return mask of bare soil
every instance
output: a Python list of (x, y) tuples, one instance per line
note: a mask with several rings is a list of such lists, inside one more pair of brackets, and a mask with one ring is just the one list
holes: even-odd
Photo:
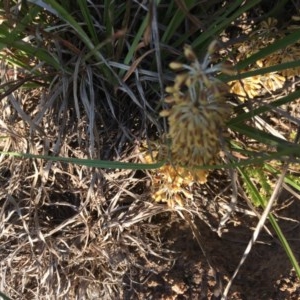
[[(165, 223), (161, 231), (161, 238), (165, 245), (172, 253), (173, 261), (166, 261), (153, 257), (147, 260), (141, 257), (137, 262), (146, 269), (136, 268), (136, 273), (124, 278), (125, 287), (124, 292), (124, 299), (162, 299), (166, 300), (185, 299), (219, 299), (220, 297), (217, 284), (210, 268), (198, 245), (188, 224), (174, 215), (161, 221)], [(229, 299), (241, 299), (245, 300), (264, 299), (273, 300), (300, 299), (300, 284), (287, 256), (276, 237), (272, 237), (264, 230), (237, 276), (231, 289)], [(252, 228), (257, 222), (257, 218), (237, 214), (227, 227), (227, 231), (220, 237), (201, 221), (196, 220), (196, 224), (201, 234), (203, 241), (203, 245), (214, 266), (220, 273), (220, 278), (224, 286), (236, 268), (252, 235)], [(281, 219), (279, 223), (299, 262), (300, 259), (299, 242), (300, 233), (299, 220), (300, 203), (298, 199), (292, 199), (287, 194), (282, 201), (286, 201), (287, 197), (292, 201), (290, 205), (278, 213), (281, 217), (288, 216), (287, 220)]]

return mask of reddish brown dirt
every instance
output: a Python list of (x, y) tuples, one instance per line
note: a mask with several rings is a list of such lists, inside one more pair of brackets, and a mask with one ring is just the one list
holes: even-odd
[[(127, 285), (124, 291), (124, 299), (162, 299), (166, 300), (197, 299), (220, 299), (214, 295), (216, 284), (211, 271), (196, 241), (188, 224), (178, 218), (178, 220), (166, 220), (166, 226), (161, 232), (161, 240), (165, 242), (169, 250), (175, 252), (172, 256), (176, 259), (174, 263), (153, 258), (146, 261), (141, 258), (139, 262), (147, 269), (151, 267), (152, 271), (147, 273), (141, 269), (132, 276), (134, 280), (129, 288), (128, 279), (123, 280)], [(269, 300), (300, 299), (300, 283), (295, 273), (292, 269), (288, 258), (277, 239), (272, 237), (263, 231), (237, 276), (231, 289), (228, 299), (237, 299), (250, 300), (260, 299)], [(236, 268), (251, 237), (252, 233), (251, 225), (256, 226), (255, 219), (240, 215), (235, 218), (239, 220), (240, 226), (227, 226), (228, 232), (223, 234), (221, 238), (209, 228), (200, 221), (196, 224), (203, 238), (203, 245), (215, 266), (220, 272), (224, 287)], [(299, 224), (300, 218), (300, 200), (294, 200), (291, 206), (279, 212), (280, 216), (287, 216), (297, 221), (279, 220), (279, 224), (291, 246), (299, 262), (300, 260), (300, 228)]]

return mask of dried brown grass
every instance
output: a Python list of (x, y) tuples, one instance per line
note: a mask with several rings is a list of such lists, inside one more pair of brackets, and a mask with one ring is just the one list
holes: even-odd
[[(191, 222), (197, 216), (214, 230), (224, 225), (232, 211), (240, 211), (235, 206), (239, 195), (222, 172), (214, 172), (208, 186), (199, 188), (195, 185), (191, 187), (194, 197), (193, 201), (187, 199), (184, 208), (176, 206), (172, 209), (152, 202), (149, 192), (149, 174), (131, 170), (104, 170), (57, 162), (49, 162), (39, 159), (20, 159), (1, 154), (0, 159), (0, 268), (1, 290), (14, 299), (121, 299), (136, 284), (143, 284), (151, 274), (156, 272), (153, 266), (171, 268), (172, 260), (175, 256), (167, 247), (168, 243), (162, 240), (160, 234), (162, 229), (181, 217), (188, 216)], [(154, 51), (146, 52), (129, 67), (115, 62), (107, 62), (107, 66), (118, 81), (118, 89), (110, 84), (94, 64), (85, 64), (83, 57), (59, 48), (59, 44), (52, 45), (66, 70), (71, 66), (72, 74), (51, 74), (52, 81), (47, 88), (26, 89), (26, 83), (30, 83), (22, 73), (23, 79), (11, 78), (4, 65), (1, 70), (1, 87), (5, 92), (1, 95), (0, 108), (0, 150), (69, 157), (111, 160), (138, 161), (137, 150), (143, 140), (166, 131), (166, 125), (156, 119), (156, 111), (163, 94), (166, 77), (162, 74), (158, 28), (152, 27)], [(157, 73), (148, 70), (148, 63), (157, 56)], [(115, 70), (128, 71), (123, 81), (115, 74)], [(232, 205), (228, 204), (228, 198), (232, 192)], [(145, 66), (140, 62), (148, 55)], [(159, 265), (158, 261), (168, 261)], [(38, 80), (43, 84), (43, 77)]]
[[(0, 201), (1, 205), (0, 220), (1, 231), (0, 238), (1, 282), (2, 290), (13, 299), (115, 299), (121, 297), (124, 291), (129, 288), (138, 268), (146, 274), (156, 273), (152, 269), (151, 256), (162, 260), (171, 259), (170, 252), (160, 240), (160, 230), (165, 224), (163, 215), (170, 216), (177, 208), (172, 209), (153, 202), (149, 193), (149, 177), (141, 171), (125, 170), (104, 170), (57, 162), (49, 162), (39, 159), (18, 159), (10, 156), (2, 155), (0, 161)], [(7, 151), (30, 152), (34, 154), (48, 154), (79, 158), (96, 157), (117, 157), (122, 160), (139, 161), (139, 155), (137, 142), (141, 133), (137, 128), (135, 133), (136, 139), (134, 144), (120, 132), (130, 126), (118, 127), (122, 120), (116, 123), (114, 128), (106, 126), (107, 119), (101, 121), (93, 114), (98, 109), (78, 104), (78, 114), (74, 113), (73, 103), (69, 99), (69, 84), (66, 78), (53, 82), (52, 94), (42, 88), (10, 94), (1, 101), (1, 150)], [(191, 201), (185, 208), (192, 215), (204, 216), (204, 211)], [(139, 123), (137, 111), (131, 108), (132, 118)], [(94, 134), (86, 130), (87, 124), (91, 124), (93, 119)], [(140, 265), (139, 258), (144, 258), (145, 265)], [(134, 136), (129, 131), (127, 136)], [(151, 220), (161, 215), (156, 221)]]
[[(166, 260), (168, 256), (159, 238), (159, 225), (151, 222), (152, 217), (168, 211), (166, 207), (152, 203), (147, 186), (149, 179), (143, 172), (128, 170), (103, 170), (56, 162), (49, 162), (39, 159), (19, 159), (2, 154), (0, 158), (0, 227), (1, 290), (14, 299), (116, 299), (121, 295), (125, 285), (130, 284), (130, 274), (136, 268), (147, 268), (137, 263), (137, 257), (155, 256)], [(95, 93), (93, 84), (89, 86), (85, 76), (81, 77), (80, 99), (71, 100), (71, 82), (68, 78), (56, 76), (49, 89), (42, 88), (17, 90), (4, 97), (0, 103), (1, 137), (0, 150), (81, 158), (119, 159), (137, 161), (139, 157), (133, 152), (137, 147), (133, 141), (134, 136), (137, 142), (144, 133), (147, 115), (140, 115), (136, 104), (124, 106), (124, 114), (115, 113), (116, 106), (107, 94), (105, 106), (88, 100), (86, 93)], [(10, 86), (11, 80), (4, 72), (0, 84)]]

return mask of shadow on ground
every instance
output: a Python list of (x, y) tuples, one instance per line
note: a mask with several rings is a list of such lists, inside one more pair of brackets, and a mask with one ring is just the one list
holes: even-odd
[[(137, 267), (134, 272), (124, 277), (125, 288), (124, 293), (124, 299), (177, 299), (219, 299), (214, 294), (216, 283), (209, 267), (187, 223), (172, 219), (167, 220), (164, 228), (161, 232), (161, 238), (169, 250), (173, 252), (171, 256), (176, 258), (174, 262), (162, 260), (156, 257), (140, 258), (135, 265), (142, 265), (145, 269)], [(266, 299), (279, 300), (288, 299), (295, 300), (300, 298), (300, 284), (295, 273), (292, 269), (289, 260), (277, 239), (262, 231), (259, 240), (253, 248), (245, 263), (242, 267), (231, 289), (229, 299)], [(196, 223), (204, 241), (204, 246), (214, 265), (220, 272), (224, 286), (236, 268), (244, 252), (257, 221), (241, 215), (234, 216), (240, 225), (228, 225), (228, 231), (220, 237), (200, 221)], [(295, 199), (291, 205), (278, 213), (281, 217), (288, 216), (289, 220), (281, 219), (279, 223), (297, 258), (300, 262), (299, 244), (300, 228), (296, 221), (300, 221), (300, 201)], [(295, 221), (291, 221), (292, 217)]]

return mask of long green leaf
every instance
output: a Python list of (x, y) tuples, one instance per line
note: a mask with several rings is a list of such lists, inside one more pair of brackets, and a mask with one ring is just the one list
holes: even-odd
[(0, 292), (0, 297), (4, 299), (2, 300), (13, 300), (4, 294), (5, 293)]
[[(295, 270), (297, 274), (298, 278), (300, 278), (300, 268), (296, 258), (290, 246), (280, 228), (276, 220), (272, 214), (271, 212), (268, 216), (269, 220), (279, 239), (281, 243), (281, 244), (290, 260), (291, 263)], [(257, 199), (251, 199), (256, 202), (258, 201), (264, 209), (265, 207), (265, 203), (256, 187), (243, 169), (239, 168), (238, 169), (239, 171), (243, 177), (247, 185), (251, 195)]]
[[(80, 25), (64, 7), (54, 0), (47, 0), (43, 1), (33, 0), (31, 2), (43, 7), (53, 13), (65, 22), (74, 29), (77, 34), (82, 41), (87, 47), (91, 52), (95, 47), (93, 42), (86, 33)], [(103, 63), (101, 69), (108, 80), (113, 78), (111, 73), (109, 65), (107, 61), (99, 51), (94, 51), (93, 54), (97, 61)], [(46, 6), (44, 5), (46, 2)]]
[[(203, 44), (208, 40), (215, 39), (215, 38), (219, 32), (225, 30), (226, 27), (234, 21), (245, 12), (247, 11), (259, 3), (262, 0), (258, 0), (246, 1), (240, 0), (238, 1), (233, 1), (233, 2), (229, 4), (231, 5), (230, 9), (226, 10), (226, 11), (223, 17), (217, 18), (217, 19), (205, 32), (201, 33), (197, 39), (192, 43), (192, 47), (196, 49), (199, 47), (203, 47)], [(239, 7), (240, 5), (240, 8), (235, 12), (230, 15), (228, 14), (230, 13), (234, 10)], [(243, 2), (245, 2), (244, 6)]]
[(91, 167), (101, 168), (108, 169), (129, 169), (138, 170), (155, 169), (159, 168), (164, 165), (165, 162), (160, 162), (151, 164), (133, 163), (110, 161), (99, 160), (83, 159), (63, 157), (53, 156), (42, 155), (38, 155), (26, 153), (8, 152), (0, 151), (0, 153), (15, 157), (26, 158), (42, 159), (52, 161), (58, 161)]
[(92, 16), (86, 0), (77, 0), (77, 2), (80, 8), (80, 10), (83, 16), (88, 29), (89, 33), (94, 44), (98, 44), (99, 42), (98, 35), (95, 29), (93, 19), (92, 21)]
[(292, 143), (287, 142), (287, 141), (268, 133), (253, 127), (243, 124), (236, 124), (232, 125), (232, 123), (229, 127), (233, 130), (240, 133), (245, 135), (248, 137), (255, 139), (255, 140), (264, 144), (276, 147), (282, 147), (284, 146), (288, 148), (293, 147), (295, 147), (294, 150), (299, 148), (295, 145)]
[(264, 58), (277, 51), (283, 49), (288, 46), (294, 44), (298, 41), (300, 40), (300, 30), (298, 30), (288, 35), (266, 47), (262, 49), (248, 58), (238, 63), (236, 66), (237, 69), (240, 70), (247, 68), (248, 66), (253, 64), (257, 61)]
[(300, 268), (297, 260), (290, 246), (281, 229), (276, 220), (272, 214), (269, 214), (269, 220), (279, 239), (281, 244), (285, 251), (299, 279), (300, 279)]
[[(156, 169), (161, 167), (167, 162), (163, 161), (151, 164), (136, 163), (132, 163), (112, 161), (95, 160), (87, 159), (82, 159), (63, 157), (56, 156), (38, 155), (28, 153), (24, 153), (10, 152), (0, 151), (0, 154), (23, 158), (31, 158), (48, 160), (53, 161), (60, 161), (73, 164), (82, 165), (89, 167), (94, 167), (108, 169), (132, 169), (137, 170)], [(238, 162), (234, 162), (226, 164), (207, 165), (201, 166), (196, 167), (196, 169), (219, 169), (226, 168), (241, 167), (250, 165), (255, 164), (259, 164), (263, 163), (267, 161), (277, 160), (281, 160), (286, 157), (295, 156), (296, 162), (299, 156), (300, 150), (300, 146), (295, 146), (287, 148), (281, 149), (273, 153), (256, 153), (255, 157)]]
[(41, 61), (44, 62), (58, 70), (61, 70), (61, 66), (57, 59), (53, 56), (49, 55), (49, 53), (44, 49), (33, 46), (28, 43), (24, 42), (21, 40), (14, 41), (8, 36), (1, 36), (0, 39), (0, 43), (5, 43), (8, 47), (12, 47), (19, 50), (24, 51), (24, 54), (25, 52), (27, 56), (29, 55), (33, 55), (31, 56), (35, 57)]
[(272, 109), (291, 102), (299, 98), (300, 98), (300, 90), (296, 90), (295, 92), (290, 93), (286, 96), (274, 101), (270, 103), (266, 106), (266, 105), (260, 107), (244, 113), (240, 113), (235, 117), (230, 120), (227, 124), (230, 127), (239, 123), (241, 123), (258, 115), (267, 112), (271, 111)]
[[(284, 181), (289, 185), (295, 189), (295, 190), (300, 191), (300, 177), (299, 179), (297, 175), (297, 180), (294, 179), (292, 175), (288, 174), (287, 174)], [(273, 174), (275, 176), (277, 176), (281, 173), (278, 170), (271, 165), (270, 164), (266, 164), (265, 166), (267, 170)]]
[[(164, 43), (168, 43), (171, 38), (172, 38), (174, 34), (182, 24), (182, 23), (186, 17), (184, 12), (180, 9), (178, 8), (174, 14), (165, 31), (161, 38), (161, 42)], [(195, 4), (195, 1), (193, 0), (187, 0), (183, 2), (188, 10), (189, 9)]]
[(252, 77), (258, 75), (262, 75), (267, 74), (273, 72), (279, 72), (288, 69), (300, 67), (300, 60), (295, 60), (295, 61), (283, 63), (268, 67), (250, 71), (245, 72), (232, 76), (228, 76), (224, 75), (217, 77), (221, 80), (225, 82), (228, 82), (236, 80), (240, 80), (245, 78)]

